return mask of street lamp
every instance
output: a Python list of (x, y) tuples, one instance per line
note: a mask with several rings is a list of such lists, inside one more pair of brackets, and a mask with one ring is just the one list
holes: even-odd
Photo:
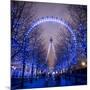
[(81, 63), (82, 66), (85, 66), (86, 64), (85, 60), (84, 62), (83, 60)]

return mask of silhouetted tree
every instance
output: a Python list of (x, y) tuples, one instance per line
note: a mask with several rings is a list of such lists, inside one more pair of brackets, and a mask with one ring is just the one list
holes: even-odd
[(70, 37), (71, 39), (70, 33), (65, 30), (64, 32), (59, 32), (57, 36), (57, 43), (55, 48), (56, 48), (57, 62), (57, 66), (59, 66), (59, 68), (62, 68), (60, 69), (65, 68), (66, 65), (66, 68), (69, 64), (70, 66), (70, 51), (71, 45), (71, 41)]
[(11, 59), (13, 60), (16, 55), (20, 52), (22, 51), (23, 42), (24, 36), (24, 35), (30, 27), (30, 23), (32, 22), (34, 15), (35, 17), (34, 12), (32, 12), (33, 3), (31, 3), (27, 4), (26, 2), (22, 1), (23, 2), (17, 1), (11, 1), (11, 53), (12, 51)]
[(77, 5), (75, 6), (71, 5), (68, 7), (72, 20), (73, 20), (72, 25), (72, 26), (75, 31), (76, 36), (77, 40), (77, 59), (79, 60), (86, 59), (87, 55), (87, 6), (85, 5)]

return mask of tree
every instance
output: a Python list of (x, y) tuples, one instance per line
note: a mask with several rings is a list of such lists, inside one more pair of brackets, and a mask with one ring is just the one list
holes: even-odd
[[(35, 16), (35, 12), (32, 12), (33, 4), (34, 3), (27, 3), (23, 1), (22, 2), (20, 1), (11, 1), (11, 60), (12, 64), (14, 62), (19, 62), (20, 59), (21, 62), (23, 67), (22, 68), (22, 88), (23, 86), (23, 82), (25, 67), (26, 63), (25, 65), (26, 57), (27, 55), (28, 57), (28, 54), (25, 50), (24, 44), (25, 42), (24, 43), (25, 34), (29, 29), (32, 21)], [(24, 56), (25, 54), (26, 56)]]
[(56, 64), (57, 68), (59, 65), (59, 67), (62, 71), (62, 68), (65, 68), (69, 66), (70, 64), (70, 60), (71, 60), (70, 56), (71, 42), (72, 44), (70, 33), (65, 30), (66, 31), (59, 32), (57, 36), (57, 41), (56, 48), (57, 62), (57, 66)]
[(23, 40), (25, 36), (24, 34), (25, 34), (30, 27), (30, 25), (32, 21), (34, 16), (35, 16), (34, 13), (35, 12), (32, 12), (33, 3), (26, 4), (28, 3), (25, 2), (15, 1), (11, 1), (11, 49), (12, 55), (11, 56), (11, 60), (14, 60), (14, 58), (18, 53), (22, 51), (23, 44)]
[(30, 61), (32, 65), (32, 73), (33, 75), (33, 70), (34, 66), (36, 66), (38, 70), (39, 68), (40, 70), (41, 66), (45, 65), (46, 62), (45, 59), (46, 52), (44, 44), (45, 46), (44, 42), (43, 44), (44, 41), (41, 36), (42, 32), (41, 28), (37, 27), (35, 28), (34, 29), (30, 34), (30, 36), (33, 38), (30, 39), (29, 44), (27, 48), (28, 48), (30, 49), (30, 53), (31, 61)]
[(83, 5), (79, 5), (75, 6), (71, 5), (68, 7), (72, 20), (73, 20), (72, 27), (74, 28), (77, 40), (77, 59), (79, 60), (86, 59), (87, 55), (87, 6)]

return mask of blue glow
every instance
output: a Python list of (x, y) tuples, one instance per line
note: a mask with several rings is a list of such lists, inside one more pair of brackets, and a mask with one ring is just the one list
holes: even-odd
[(47, 16), (45, 17), (43, 17), (33, 22), (32, 23), (30, 28), (25, 34), (25, 38), (23, 39), (26, 39), (30, 32), (32, 32), (33, 29), (37, 26), (43, 23), (51, 22), (52, 24), (52, 22), (60, 24), (67, 28), (66, 31), (67, 29), (69, 33), (70, 32), (72, 36), (73, 42), (74, 42), (72, 55), (71, 56), (71, 62), (74, 62), (75, 64), (76, 60), (76, 54), (77, 42), (75, 34), (71, 27), (69, 26), (67, 22), (65, 22), (62, 18), (60, 19), (57, 17), (50, 16), (52, 17)]

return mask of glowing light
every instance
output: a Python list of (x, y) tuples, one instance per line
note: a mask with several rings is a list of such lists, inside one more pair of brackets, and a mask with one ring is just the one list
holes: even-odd
[(61, 20), (63, 19), (59, 19), (56, 17), (46, 17), (42, 18), (37, 20), (39, 21), (37, 21), (31, 25), (30, 29), (29, 30), (26, 34), (27, 36), (29, 33), (30, 32), (33, 30), (34, 26), (35, 27), (42, 23), (49, 22), (53, 22), (58, 23), (66, 27), (68, 30), (72, 35), (74, 39), (75, 40), (76, 40), (75, 35), (72, 30), (65, 22), (66, 21)]
[(85, 66), (86, 64), (83, 60), (81, 63), (82, 66)]
[(64, 67), (62, 71), (65, 72), (65, 71)]
[(56, 74), (58, 74), (58, 71), (56, 71)]
[(48, 72), (48, 76), (50, 73), (51, 72)]
[(54, 75), (55, 75), (55, 72), (51, 73)]
[(16, 67), (14, 66), (12, 66), (12, 69), (16, 70)]
[(60, 73), (62, 74), (63, 72), (61, 69)]

